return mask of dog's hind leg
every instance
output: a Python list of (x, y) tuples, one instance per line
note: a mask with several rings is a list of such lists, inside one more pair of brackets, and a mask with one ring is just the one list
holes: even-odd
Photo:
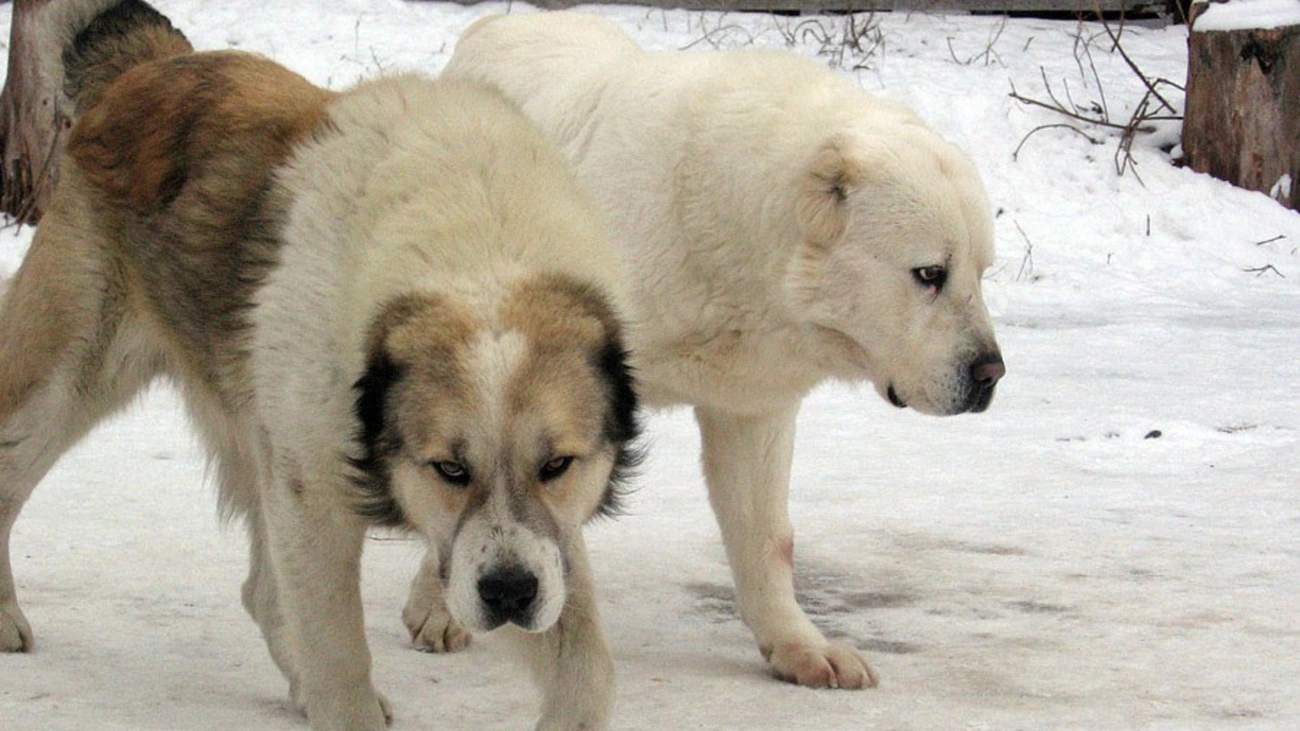
[(567, 552), (568, 568), (566, 603), (557, 622), (544, 632), (535, 634), (512, 630), (512, 636), (521, 644), (530, 662), (532, 673), (542, 692), (543, 704), (541, 717), (536, 727), (537, 731), (596, 731), (607, 728), (615, 700), (614, 665), (599, 616), (590, 566), (581, 534), (571, 537)]
[(120, 273), (108, 264), (84, 219), (71, 218), (73, 203), (56, 197), (24, 261), (0, 304), (0, 652), (29, 651), (34, 643), (31, 629), (18, 606), (9, 550), (10, 535), (23, 504), (54, 462), (99, 420), (122, 406), (160, 370), (161, 362), (128, 312)]
[(300, 711), (307, 712), (302, 699), (298, 675), (295, 669), (286, 634), (286, 626), (280, 604), (278, 590), (268, 552), (266, 527), (260, 506), (254, 506), (246, 516), (250, 545), (250, 571), (241, 591), (243, 606), (260, 628), (273, 660), (290, 684), (290, 697)]

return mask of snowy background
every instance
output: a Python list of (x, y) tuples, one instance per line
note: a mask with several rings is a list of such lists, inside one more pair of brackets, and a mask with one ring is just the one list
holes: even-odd
[[(1169, 164), (1176, 124), (1135, 140), (1135, 170), (1117, 174), (1115, 131), (1033, 130), (1066, 119), (1008, 98), (1009, 91), (1046, 99), (1045, 81), (1080, 105), (1103, 104), (1122, 123), (1146, 91), (1095, 24), (911, 14), (879, 15), (865, 55), (839, 45), (843, 21), (603, 7), (589, 8), (621, 23), (649, 48), (670, 49), (754, 44), (828, 53), (867, 89), (912, 105), (935, 127), (971, 153), (985, 175), (997, 216), (998, 258), (985, 286), (1010, 371), (989, 413), (941, 420), (892, 409), (866, 387), (824, 387), (809, 399), (801, 416), (792, 498), (802, 602), (826, 632), (871, 652), (883, 685), (866, 692), (810, 691), (773, 681), (734, 609), (728, 571), (702, 485), (693, 421), (687, 410), (655, 415), (648, 428), (653, 453), (624, 518), (589, 529), (603, 608), (620, 675), (615, 729), (1300, 729), (1300, 216), (1266, 198)], [(0, 730), (304, 729), (238, 595), (247, 558), (241, 529), (219, 527), (199, 451), (171, 391), (159, 387), (125, 416), (98, 430), (48, 475), (18, 523), (13, 540), (20, 599), (37, 635), (37, 653), (0, 657)], [(436, 72), (446, 63), (458, 32), (479, 16), (508, 6), (348, 0), (301, 2), (158, 0), (156, 4), (202, 49), (234, 47), (263, 52), (333, 89), (397, 68)], [(538, 701), (521, 670), (487, 637), (457, 656), (432, 656), (411, 651), (398, 615), (421, 550), (407, 539), (378, 535), (367, 550), (365, 592), (376, 681), (397, 706), (395, 729), (529, 729)], [(1128, 25), (1122, 45), (1149, 77), (1185, 80), (1186, 28)], [(0, 272), (17, 268), (32, 232), (10, 228), (0, 237)]]

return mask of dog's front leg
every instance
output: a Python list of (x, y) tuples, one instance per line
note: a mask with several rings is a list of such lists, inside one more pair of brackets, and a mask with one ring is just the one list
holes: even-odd
[(579, 533), (569, 541), (568, 556), (567, 594), (564, 609), (555, 624), (544, 632), (533, 634), (518, 631), (512, 632), (524, 646), (534, 677), (542, 692), (543, 700), (542, 712), (536, 731), (599, 731), (608, 727), (615, 696), (614, 667), (598, 612), (591, 571), (582, 537)]
[(359, 585), (361, 555), (366, 525), (341, 503), (347, 486), (324, 480), (316, 482), (285, 469), (286, 475), (277, 475), (263, 493), (268, 545), (291, 657), (298, 683), (296, 701), (306, 712), (313, 731), (382, 731), (390, 716), (387, 706), (372, 686)]
[(736, 586), (737, 601), (741, 616), (753, 632), (761, 650), (778, 677), (805, 686), (855, 689), (875, 686), (878, 678), (863, 655), (852, 647), (828, 641), (797, 605), (793, 584), (793, 532), (788, 513), (788, 493), (798, 402), (770, 414), (736, 415), (698, 406), (695, 413), (701, 431), (704, 471), (713, 508), (720, 526)]

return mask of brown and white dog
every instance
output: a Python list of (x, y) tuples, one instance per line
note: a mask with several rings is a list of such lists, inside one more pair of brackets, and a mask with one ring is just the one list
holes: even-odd
[[(993, 226), (983, 186), (971, 161), (906, 109), (867, 94), (855, 81), (793, 54), (779, 51), (647, 52), (610, 20), (574, 13), (538, 13), (491, 17), (475, 23), (462, 35), (444, 75), (496, 85), (560, 147), (608, 225), (631, 291), (628, 334), (643, 399), (649, 405), (690, 404), (695, 410), (702, 438), (705, 477), (735, 578), (739, 610), (776, 675), (806, 686), (860, 688), (875, 685), (876, 675), (858, 649), (827, 640), (797, 605), (793, 589), (793, 534), (786, 506), (797, 412), (804, 395), (827, 379), (870, 383), (892, 404), (941, 415), (983, 411), (1005, 369), (981, 292), (981, 276), (993, 260)], [(418, 621), (439, 598), (421, 592), (430, 582), (418, 579), (404, 615), (421, 645), (446, 632)]]
[(539, 729), (604, 729), (613, 703), (612, 664), (598, 615), (580, 526), (613, 505), (620, 478), (635, 457), (636, 401), (620, 333), (616, 265), (593, 212), (555, 149), (499, 94), (474, 84), (397, 75), (334, 94), (257, 55), (232, 52), (195, 53), (165, 19), (139, 0), (120, 0), (86, 22), (63, 59), (78, 114), (53, 200), (0, 309), (0, 651), (30, 651), (34, 636), (17, 602), (9, 555), (9, 534), (25, 500), (56, 459), (94, 425), (160, 376), (177, 384), (215, 461), (223, 509), (246, 518), (251, 538), (251, 569), (242, 596), (314, 730), (383, 729), (390, 709), (372, 685), (358, 582), (364, 532), (374, 524), (409, 528), (427, 539), (445, 581), (451, 618), (477, 632), (508, 624), (528, 648), (544, 700)]

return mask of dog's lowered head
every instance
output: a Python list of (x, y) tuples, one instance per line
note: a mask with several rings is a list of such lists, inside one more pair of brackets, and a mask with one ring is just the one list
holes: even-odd
[(896, 123), (893, 139), (883, 139), (875, 130), (849, 127), (823, 144), (807, 172), (805, 189), (800, 192), (800, 219), (806, 237), (787, 274), (786, 286), (801, 313), (823, 333), (831, 352), (840, 351), (837, 374), (849, 380), (869, 379), (890, 403), (938, 416), (983, 411), (990, 405), (997, 384), (1006, 371), (982, 295), (980, 279), (993, 261), (993, 228), (982, 183), (969, 159), (918, 122)]
[(470, 630), (487, 631), (509, 622), (531, 632), (547, 630), (558, 618), (566, 602), (567, 547), (590, 517), (616, 510), (619, 485), (638, 455), (630, 444), (637, 433), (635, 396), (616, 320), (602, 297), (585, 285), (559, 275), (537, 275), (516, 282), (495, 313), (472, 310), (454, 298), (425, 294), (398, 298), (384, 309), (373, 326), (368, 370), (357, 386), (363, 456), (354, 463), (362, 470), (363, 511), (385, 523), (413, 525), (439, 550), (451, 614)]

